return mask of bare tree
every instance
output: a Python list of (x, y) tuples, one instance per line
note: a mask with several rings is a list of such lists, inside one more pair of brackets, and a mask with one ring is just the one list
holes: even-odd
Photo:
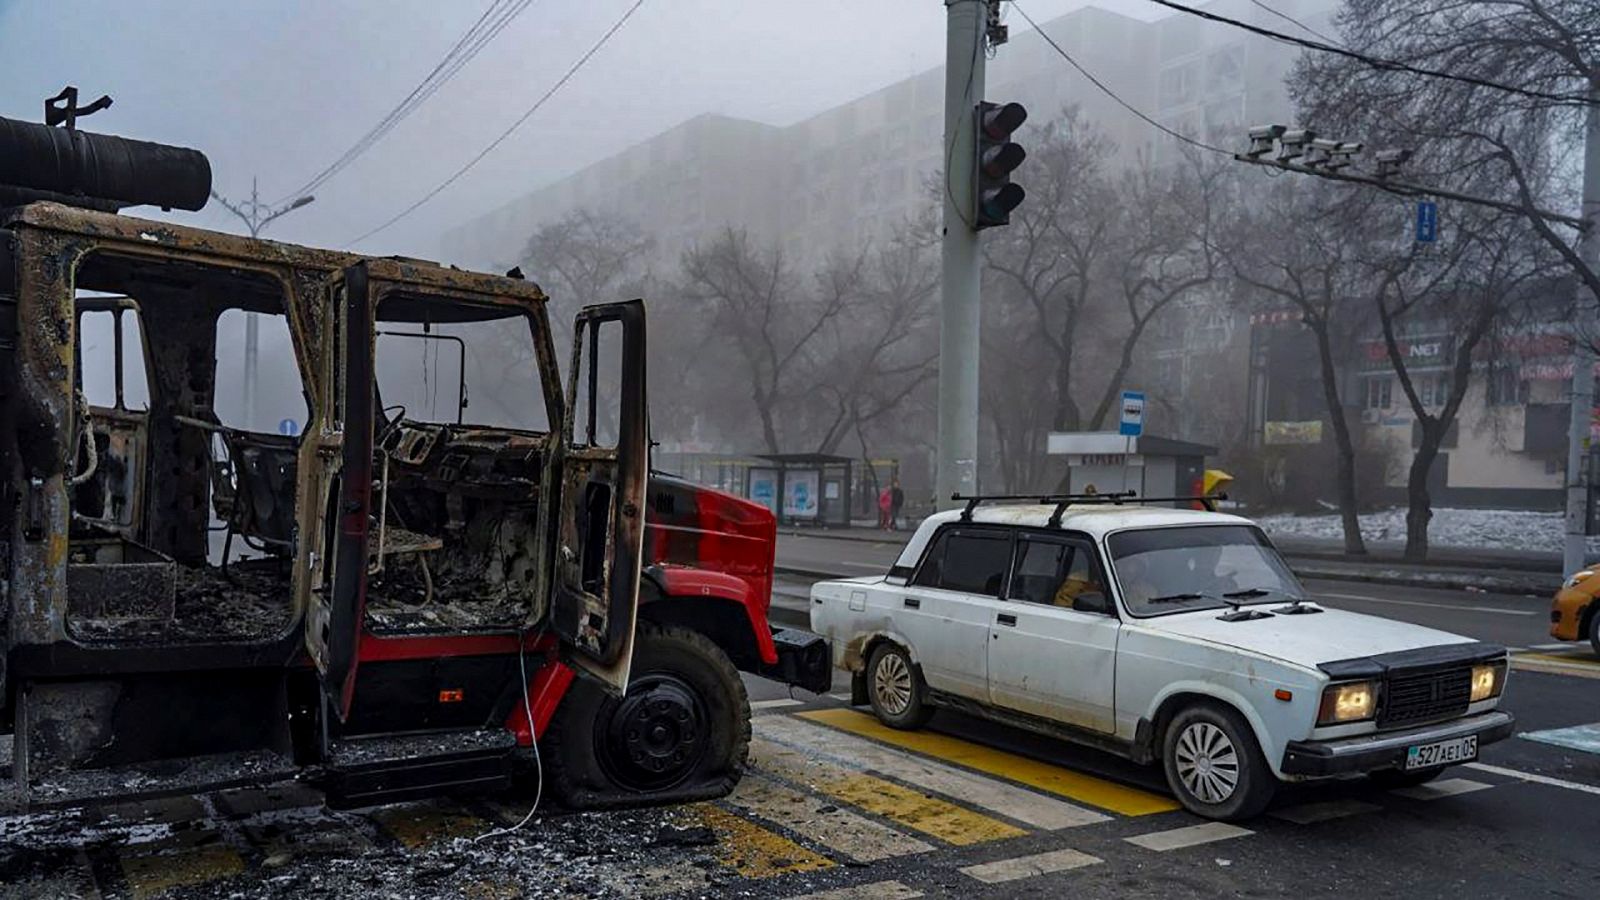
[(614, 214), (580, 208), (540, 227), (530, 238), (523, 253), (524, 264), (530, 275), (551, 295), (553, 308), (563, 312), (562, 321), (583, 306), (626, 299), (623, 288), (647, 275), (654, 242), (634, 223)]
[(759, 419), (763, 444), (769, 453), (782, 453), (783, 443), (777, 421), (794, 410), (794, 403), (810, 376), (812, 352), (819, 335), (845, 311), (853, 298), (845, 283), (823, 279), (818, 291), (807, 291), (799, 284), (780, 247), (764, 250), (754, 247), (746, 232), (729, 228), (709, 244), (686, 251), (681, 264), (686, 295), (708, 306), (712, 339), (729, 341), (742, 367), (732, 377), (744, 381), (753, 410)]
[[(1599, 115), (1584, 98), (1600, 87), (1600, 5), (1588, 0), (1348, 0), (1337, 21), (1347, 44), (1375, 57), (1476, 79), (1476, 83), (1430, 77), (1332, 56), (1304, 56), (1290, 84), (1307, 122), (1361, 129), (1361, 140), (1389, 142), (1419, 150), (1418, 180), (1449, 186), (1467, 179), (1487, 188), (1493, 198), (1521, 204), (1528, 224), (1587, 288), (1593, 302), (1600, 303), (1600, 274), (1580, 258), (1573, 245), (1576, 235), (1536, 214), (1537, 206), (1575, 208), (1578, 164), (1571, 157), (1582, 147), (1587, 119)], [(1508, 86), (1543, 96), (1505, 91), (1494, 85)]]
[(1343, 528), (1345, 551), (1355, 556), (1367, 553), (1359, 528), (1357, 492), (1357, 441), (1347, 415), (1348, 400), (1341, 394), (1341, 370), (1352, 338), (1376, 298), (1385, 295), (1403, 275), (1410, 261), (1390, 258), (1386, 267), (1373, 261), (1368, 245), (1372, 228), (1363, 226), (1371, 195), (1350, 192), (1325, 184), (1290, 181), (1265, 182), (1252, 177), (1242, 185), (1250, 201), (1236, 205), (1220, 249), (1235, 280), (1249, 290), (1242, 295), (1247, 304), (1292, 308), (1314, 337), (1323, 404), (1334, 437), (1336, 456), (1336, 495)]
[[(1448, 258), (1426, 268), (1423, 277), (1395, 279), (1388, 290), (1375, 298), (1386, 354), (1415, 417), (1416, 447), (1407, 475), (1406, 559), (1420, 561), (1428, 556), (1428, 525), (1432, 516), (1432, 500), (1428, 487), (1430, 475), (1481, 362), (1487, 362), (1497, 343), (1489, 339), (1520, 320), (1529, 303), (1528, 282), (1550, 276), (1556, 262), (1526, 240), (1527, 232), (1505, 216), (1480, 214), (1466, 219), (1455, 227)], [(1431, 324), (1449, 344), (1449, 378), (1420, 388), (1402, 343), (1406, 324), (1419, 321)]]

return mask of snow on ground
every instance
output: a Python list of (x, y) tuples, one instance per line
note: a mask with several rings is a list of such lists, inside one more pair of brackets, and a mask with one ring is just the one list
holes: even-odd
[[(1430, 545), (1441, 547), (1482, 548), (1509, 551), (1560, 553), (1564, 539), (1564, 515), (1558, 512), (1436, 508), (1429, 526)], [(1278, 514), (1261, 517), (1257, 521), (1272, 536), (1341, 540), (1344, 533), (1337, 513), (1307, 516)], [(1366, 540), (1404, 542), (1406, 509), (1398, 508), (1364, 514), (1359, 517), (1362, 534)], [(1600, 550), (1600, 539), (1590, 538), (1590, 551)]]

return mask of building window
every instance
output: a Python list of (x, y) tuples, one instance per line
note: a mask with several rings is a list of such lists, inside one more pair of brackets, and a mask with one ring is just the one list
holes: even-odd
[(1520, 378), (1520, 372), (1517, 368), (1509, 366), (1501, 366), (1493, 369), (1489, 375), (1485, 387), (1487, 404), (1493, 406), (1526, 405), (1529, 397), (1529, 382)]
[(1441, 374), (1424, 376), (1417, 380), (1417, 390), (1423, 406), (1431, 408), (1444, 406), (1448, 400), (1451, 390), (1450, 379), (1448, 375)]
[(1367, 379), (1366, 387), (1365, 408), (1370, 409), (1389, 409), (1392, 405), (1392, 377), (1382, 376)]

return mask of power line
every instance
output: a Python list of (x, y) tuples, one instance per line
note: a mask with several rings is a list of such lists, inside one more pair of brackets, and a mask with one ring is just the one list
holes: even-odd
[(1337, 44), (1338, 42), (1319, 31), (1310, 27), (1303, 22), (1266, 4), (1260, 0), (1249, 0), (1253, 5), (1278, 18), (1282, 19), (1319, 38), (1332, 44)]
[(402, 101), (392, 108), (373, 126), (331, 164), (319, 172), (303, 185), (285, 196), (294, 197), (311, 192), (346, 168), (384, 137), (448, 82), (518, 16), (531, 4), (532, 0), (493, 0), (474, 23)]
[(1160, 131), (1187, 144), (1216, 153), (1228, 156), (1233, 155), (1228, 151), (1184, 134), (1160, 122), (1138, 109), (1122, 98), (1081, 65), (1038, 25), (1016, 1), (1012, 0), (1011, 5), (1056, 52), (1096, 87), (1128, 112)]
[(623, 26), (646, 1), (636, 0), (566, 72), (511, 125), (475, 156), (446, 179), (419, 199), (386, 221), (349, 242), (355, 245), (388, 228), (428, 202), (456, 181), (508, 138), (566, 84)]
[(1328, 43), (1293, 36), (1169, 0), (1148, 0), (1153, 3), (1206, 20), (1228, 25), (1285, 43), (1349, 58), (1379, 70), (1400, 72), (1458, 82), (1496, 90), (1516, 95), (1568, 105), (1586, 106), (1594, 102), (1585, 96), (1576, 94), (1558, 94), (1512, 86), (1468, 75), (1462, 75), (1371, 56)]

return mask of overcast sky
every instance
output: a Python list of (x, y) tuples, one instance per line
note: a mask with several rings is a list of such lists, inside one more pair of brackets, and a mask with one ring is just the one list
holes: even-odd
[[(0, 116), (38, 122), (44, 98), (74, 83), (88, 100), (109, 92), (116, 105), (83, 124), (94, 130), (195, 147), (210, 155), (219, 191), (248, 196), (252, 174), (259, 174), (262, 199), (279, 199), (336, 158), (423, 78), (488, 5), (489, 0), (214, 0), (0, 0)], [(482, 163), (429, 204), (358, 248), (366, 252), (435, 255), (435, 237), (448, 227), (705, 111), (786, 125), (941, 62), (945, 8), (939, 0), (649, 0), (627, 25), (565, 88)], [(634, 0), (536, 0), (456, 77), (364, 157), (316, 191), (316, 203), (275, 223), (268, 235), (339, 248), (419, 198), (503, 131), (593, 43)], [(203, 213), (172, 215), (172, 219), (237, 231), (239, 222), (213, 202)], [(1040, 22), (1089, 3), (1085, 0), (1027, 0), (1024, 8)], [(1160, 8), (1141, 0), (1096, 0), (1091, 4), (1147, 19)], [(1014, 32), (1027, 26), (1012, 13)]]

